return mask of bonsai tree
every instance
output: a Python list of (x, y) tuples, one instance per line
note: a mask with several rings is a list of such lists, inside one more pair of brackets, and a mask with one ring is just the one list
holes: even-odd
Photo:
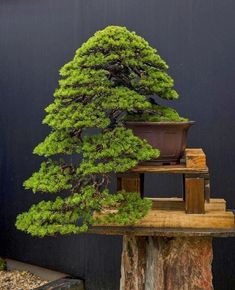
[[(32, 206), (29, 211), (18, 215), (16, 225), (18, 229), (37, 236), (77, 233), (87, 231), (90, 225), (102, 222), (112, 222), (120, 224), (134, 223), (146, 214), (152, 203), (146, 199), (141, 199), (138, 193), (121, 191), (111, 195), (109, 190), (110, 176), (114, 173), (124, 172), (141, 162), (159, 156), (159, 150), (152, 148), (147, 142), (134, 135), (131, 130), (125, 128), (125, 120), (129, 118), (155, 120), (182, 120), (173, 109), (159, 106), (154, 97), (170, 100), (177, 99), (179, 94), (173, 89), (173, 80), (167, 73), (168, 66), (151, 46), (142, 38), (124, 27), (111, 26), (97, 32), (78, 49), (73, 60), (63, 66), (60, 71), (61, 78), (59, 85), (54, 94), (54, 102), (45, 109), (47, 114), (42, 123), (51, 126), (51, 133), (34, 149), (33, 153), (47, 158), (41, 165), (40, 169), (24, 182), (24, 187), (35, 192), (53, 193), (53, 200), (42, 201)], [(93, 214), (106, 208), (113, 209), (110, 213), (102, 217)]]

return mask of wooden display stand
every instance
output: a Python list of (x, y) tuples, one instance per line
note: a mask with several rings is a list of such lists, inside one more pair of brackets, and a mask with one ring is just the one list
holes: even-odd
[(224, 199), (210, 199), (210, 184), (209, 173), (206, 163), (206, 158), (202, 149), (186, 149), (184, 158), (179, 165), (144, 165), (140, 165), (125, 173), (118, 176), (118, 190), (137, 191), (143, 196), (144, 180), (144, 173), (166, 173), (183, 174), (183, 187), (182, 198), (153, 198), (153, 207), (146, 216), (133, 225), (121, 226), (113, 224), (95, 226), (91, 231), (99, 234), (123, 235), (123, 245), (120, 290), (213, 290), (211, 267), (213, 253), (212, 246), (212, 237), (220, 237), (235, 236), (234, 212), (226, 210), (226, 203)]

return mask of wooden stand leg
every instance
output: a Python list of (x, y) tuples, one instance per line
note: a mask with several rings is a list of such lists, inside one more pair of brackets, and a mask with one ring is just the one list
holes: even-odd
[(123, 173), (125, 174), (120, 174), (117, 178), (117, 190), (124, 190), (128, 192), (139, 192), (141, 196), (142, 197), (143, 197), (144, 191), (144, 174), (132, 173)]
[(204, 177), (199, 177), (195, 176), (195, 177), (189, 175), (187, 176), (186, 174), (185, 181), (185, 207), (186, 213), (193, 214), (201, 214), (205, 213), (205, 192)]
[(123, 241), (122, 274), (120, 290), (206, 290), (213, 290), (211, 266), (213, 253), (212, 250), (212, 239), (204, 237), (173, 238), (151, 237), (147, 238), (141, 237), (131, 237), (125, 236)]

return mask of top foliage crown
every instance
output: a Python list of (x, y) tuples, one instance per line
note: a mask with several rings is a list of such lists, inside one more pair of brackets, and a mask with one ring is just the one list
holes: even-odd
[[(77, 79), (70, 79), (73, 75), (74, 70), (81, 69), (86, 69), (90, 72), (91, 76), (95, 76), (99, 79), (102, 75), (105, 79), (105, 75), (109, 80), (109, 86), (115, 87), (121, 85), (133, 90), (141, 94), (148, 95), (157, 95), (162, 98), (169, 99), (174, 99), (178, 97), (176, 91), (172, 89), (173, 85), (173, 79), (165, 71), (169, 68), (163, 59), (158, 55), (157, 50), (151, 47), (148, 42), (134, 32), (129, 31), (124, 27), (114, 26), (110, 26), (102, 30), (97, 32), (77, 50), (73, 61), (64, 66), (61, 71), (61, 75), (70, 80), (69, 86), (80, 83)], [(96, 79), (91, 78), (90, 83), (97, 85)], [(84, 76), (80, 81), (86, 81)], [(103, 87), (108, 83), (104, 82)]]

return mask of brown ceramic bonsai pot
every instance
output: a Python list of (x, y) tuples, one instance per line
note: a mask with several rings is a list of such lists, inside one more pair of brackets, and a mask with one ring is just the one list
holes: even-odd
[(129, 121), (125, 123), (126, 128), (132, 129), (134, 134), (140, 138), (147, 140), (147, 142), (155, 148), (158, 148), (160, 151), (160, 156), (156, 159), (149, 161), (151, 162), (165, 164), (174, 164), (179, 163), (187, 144), (187, 134), (188, 130), (194, 123), (193, 121), (183, 122), (137, 122)]

